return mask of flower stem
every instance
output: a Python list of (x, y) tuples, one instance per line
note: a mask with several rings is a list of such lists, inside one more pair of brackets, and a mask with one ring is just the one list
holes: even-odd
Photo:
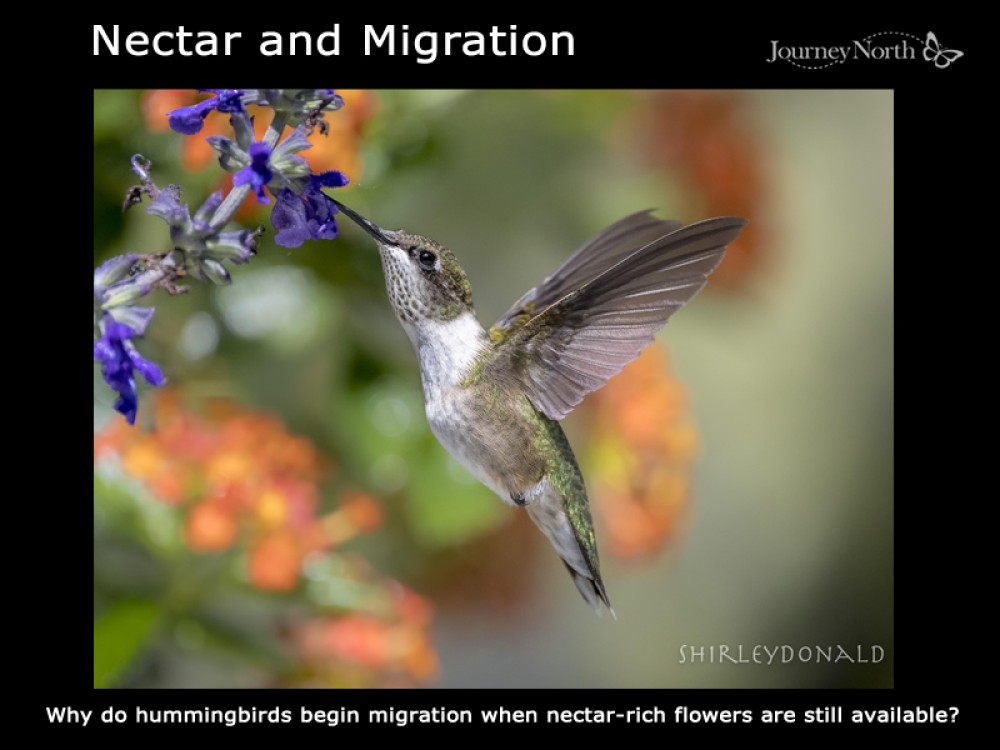
[[(230, 220), (251, 190), (251, 185), (244, 185), (233, 189), (215, 211), (210, 224), (213, 229), (220, 229)], [(273, 148), (279, 140), (286, 126), (288, 115), (283, 112), (277, 112), (270, 125), (263, 141)]]
[(264, 138), (264, 142), (272, 148), (276, 146), (286, 126), (288, 118), (288, 113), (284, 112), (276, 112), (272, 121)]
[(252, 187), (249, 184), (233, 188), (216, 210), (210, 223), (211, 229), (219, 229), (229, 222), (235, 212), (249, 193)]

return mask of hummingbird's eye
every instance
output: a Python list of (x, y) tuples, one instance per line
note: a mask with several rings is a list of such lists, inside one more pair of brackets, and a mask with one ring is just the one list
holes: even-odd
[(434, 269), (437, 257), (434, 253), (428, 250), (421, 250), (418, 255), (418, 263), (424, 268), (430, 270)]

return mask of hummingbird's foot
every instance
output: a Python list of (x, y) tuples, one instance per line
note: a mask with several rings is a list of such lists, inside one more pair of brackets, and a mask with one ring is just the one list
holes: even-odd
[(511, 493), (510, 496), (511, 500), (517, 505), (523, 507), (527, 501), (523, 493)]

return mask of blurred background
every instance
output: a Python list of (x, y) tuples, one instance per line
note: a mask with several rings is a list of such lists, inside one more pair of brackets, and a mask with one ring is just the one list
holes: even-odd
[[(165, 369), (167, 389), (140, 388), (139, 420), (133, 429), (111, 408), (114, 398), (95, 363), (94, 686), (151, 687), (298, 686), (565, 687), (891, 687), (893, 640), (893, 98), (885, 91), (341, 91), (345, 104), (306, 153), (314, 172), (340, 168), (353, 182), (335, 196), (382, 226), (425, 234), (452, 248), (470, 275), (479, 318), (487, 326), (590, 236), (626, 214), (648, 208), (686, 222), (732, 213), (751, 221), (703, 293), (670, 321), (655, 345), (563, 421), (591, 492), (605, 583), (619, 619), (594, 617), (549, 546), (526, 517), (479, 486), (439, 447), (426, 424), (415, 354), (388, 305), (374, 244), (346, 219), (339, 238), (286, 250), (267, 231), (251, 264), (233, 269), (233, 285), (147, 298), (158, 310), (139, 349)], [(125, 252), (156, 253), (169, 249), (164, 223), (138, 207), (121, 214), (133, 153), (149, 157), (158, 184), (179, 183), (192, 209), (228, 182), (203, 137), (229, 129), (216, 112), (197, 136), (168, 131), (164, 113), (202, 97), (188, 91), (96, 91), (94, 104), (95, 264)], [(749, 654), (756, 645), (811, 647), (813, 656), (783, 664), (734, 664), (719, 656), (720, 645)], [(855, 658), (885, 649), (880, 664), (816, 661), (816, 650), (840, 645)], [(244, 226), (269, 225), (268, 209), (250, 200), (236, 217)]]

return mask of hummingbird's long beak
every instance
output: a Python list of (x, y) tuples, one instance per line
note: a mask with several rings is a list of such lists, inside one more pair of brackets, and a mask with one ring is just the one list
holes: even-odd
[(370, 221), (335, 199), (331, 198), (341, 211), (364, 230), (375, 238), (380, 244), (391, 245), (396, 243), (386, 235), (385, 231)]

